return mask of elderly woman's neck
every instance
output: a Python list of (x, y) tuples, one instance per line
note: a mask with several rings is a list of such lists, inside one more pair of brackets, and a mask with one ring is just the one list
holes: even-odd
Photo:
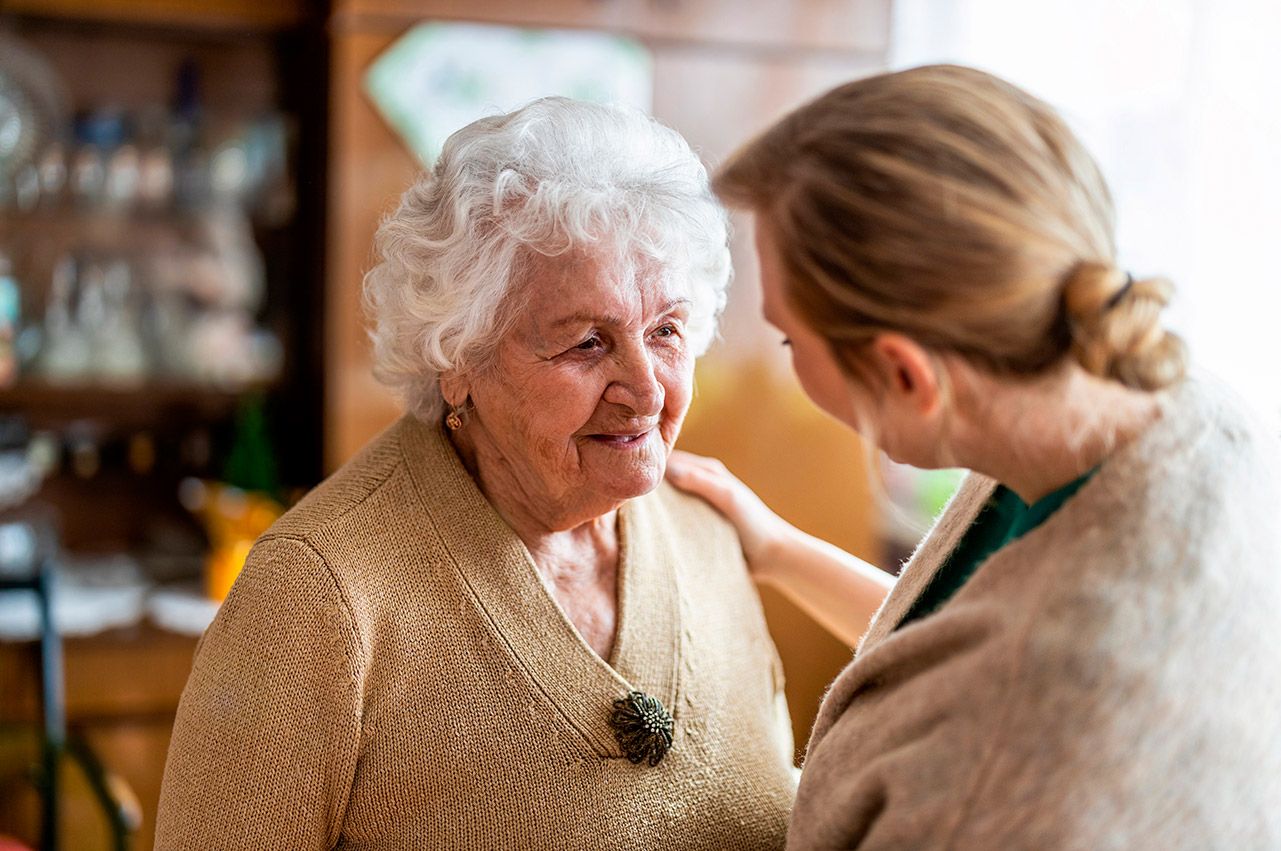
[(457, 453), (482, 493), (525, 545), (545, 586), (583, 639), (603, 659), (610, 660), (616, 636), (619, 549), (616, 506), (590, 506), (542, 493), (531, 493), (511, 464), (506, 463), (497, 449), (482, 438), (479, 442), (464, 430), (450, 434)]

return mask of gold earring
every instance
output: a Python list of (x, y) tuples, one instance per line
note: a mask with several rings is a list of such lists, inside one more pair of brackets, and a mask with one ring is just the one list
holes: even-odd
[(447, 416), (445, 422), (448, 428), (452, 431), (458, 431), (463, 425), (463, 421), (458, 408), (454, 407)]

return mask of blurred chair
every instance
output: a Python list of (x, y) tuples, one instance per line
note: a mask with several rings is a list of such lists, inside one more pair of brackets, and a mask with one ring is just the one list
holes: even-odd
[(24, 474), (14, 466), (25, 462), (26, 428), (11, 417), (0, 422), (0, 466), (7, 467), (0, 476), (0, 591), (27, 591), (34, 594), (38, 610), (41, 748), (39, 762), (34, 771), (34, 781), (41, 800), (40, 847), (46, 851), (59, 849), (60, 775), (66, 761), (80, 768), (109, 824), (114, 849), (127, 850), (129, 834), (141, 823), (141, 810), (134, 795), (122, 779), (106, 771), (85, 740), (68, 731), (65, 706), (62, 643), (54, 615), (54, 563), (57, 547), (52, 519), (40, 510), (22, 507), (38, 486), (39, 473)]

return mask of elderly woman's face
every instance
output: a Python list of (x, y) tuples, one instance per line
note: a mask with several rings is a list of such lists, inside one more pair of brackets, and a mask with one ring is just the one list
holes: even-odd
[(500, 343), (494, 364), (467, 382), (474, 408), (467, 430), (476, 449), (482, 482), (514, 490), (536, 510), (570, 518), (605, 513), (624, 500), (650, 492), (658, 485), (690, 401), (694, 361), (687, 340), (690, 301), (660, 275), (640, 269), (633, 281), (621, 281), (595, 257), (582, 256), (536, 257), (520, 313)]

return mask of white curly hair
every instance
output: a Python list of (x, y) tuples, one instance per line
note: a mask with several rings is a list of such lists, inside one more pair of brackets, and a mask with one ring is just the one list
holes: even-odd
[(550, 258), (586, 249), (614, 261), (610, 274), (624, 283), (641, 268), (656, 269), (692, 300), (687, 339), (695, 355), (701, 355), (713, 340), (731, 276), (726, 212), (710, 191), (706, 169), (680, 134), (637, 110), (549, 96), (509, 113), (476, 120), (450, 136), (433, 168), (405, 192), (397, 209), (381, 223), (374, 240), (378, 263), (364, 277), (365, 306), (371, 321), (375, 377), (398, 393), (411, 413), (429, 422), (445, 411), (438, 378), (447, 371), (483, 368), (521, 305), (520, 292), (531, 251)]

